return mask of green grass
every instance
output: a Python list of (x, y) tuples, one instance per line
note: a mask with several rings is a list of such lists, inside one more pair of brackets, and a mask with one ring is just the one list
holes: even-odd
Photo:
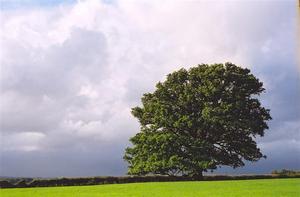
[(44, 197), (53, 196), (57, 197), (64, 196), (84, 196), (88, 197), (93, 196), (118, 196), (123, 197), (127, 196), (150, 197), (162, 196), (166, 197), (203, 196), (213, 197), (211, 196), (220, 196), (224, 197), (228, 196), (232, 197), (237, 196), (261, 196), (265, 197), (270, 196), (291, 196), (300, 197), (300, 178), (292, 178), (288, 179), (275, 179), (253, 180), (223, 181), (213, 181), (191, 182), (182, 182), (142, 183), (120, 184), (89, 186), (63, 187), (26, 188), (8, 189), (0, 189), (0, 197), (15, 197), (22, 196), (27, 197), (39, 196)]

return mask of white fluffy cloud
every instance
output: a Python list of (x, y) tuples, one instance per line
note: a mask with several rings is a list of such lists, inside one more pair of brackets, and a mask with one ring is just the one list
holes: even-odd
[[(98, 173), (124, 173), (124, 164), (122, 160), (123, 149), (128, 143), (128, 138), (138, 132), (138, 123), (130, 114), (130, 108), (138, 104), (142, 93), (152, 91), (156, 82), (163, 79), (166, 74), (181, 67), (189, 67), (200, 63), (231, 62), (248, 67), (264, 81), (268, 90), (263, 99), (266, 106), (271, 108), (274, 119), (266, 138), (260, 140), (261, 146), (269, 153), (279, 147), (267, 145), (275, 141), (277, 145), (288, 140), (294, 140), (294, 149), (299, 143), (299, 106), (289, 106), (298, 104), (299, 94), (299, 76), (296, 69), (296, 53), (294, 41), (296, 37), (295, 2), (253, 2), (175, 1), (154, 2), (140, 1), (114, 1), (107, 3), (95, 0), (45, 7), (41, 6), (1, 10), (1, 53), (0, 104), (2, 153), (4, 161), (1, 172), (5, 175), (30, 176), (80, 175)], [(41, 155), (50, 154), (53, 162), (57, 162), (63, 159), (67, 160), (83, 154), (89, 155), (90, 165), (100, 164), (101, 170), (95, 167), (95, 171), (88, 171), (84, 166), (79, 174), (77, 170), (56, 171), (52, 169), (41, 171), (27, 167), (20, 170), (18, 165), (9, 166), (10, 163), (24, 162), (34, 166), (46, 160)], [(16, 155), (35, 153), (36, 161), (30, 161)], [(83, 156), (76, 159), (79, 164)], [(56, 168), (67, 167), (56, 164)]]

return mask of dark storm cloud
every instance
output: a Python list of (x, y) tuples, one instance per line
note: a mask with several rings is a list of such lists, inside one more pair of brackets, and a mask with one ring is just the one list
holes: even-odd
[(123, 149), (125, 148), (125, 144), (108, 144), (102, 144), (91, 146), (86, 151), (78, 148), (66, 148), (55, 151), (38, 151), (30, 152), (8, 151), (4, 152), (1, 157), (2, 161), (2, 172), (11, 172), (10, 175), (15, 176), (47, 177), (62, 176), (89, 176), (122, 175), (126, 169), (125, 165), (120, 166), (122, 159)]

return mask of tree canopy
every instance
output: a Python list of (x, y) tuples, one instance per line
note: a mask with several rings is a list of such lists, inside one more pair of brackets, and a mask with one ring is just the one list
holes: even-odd
[(231, 63), (209, 65), (203, 64), (187, 69), (183, 68), (168, 75), (164, 82), (157, 82), (155, 92), (144, 94), (141, 100), (143, 106), (132, 108), (132, 115), (138, 119), (141, 126), (140, 131), (130, 139), (133, 146), (126, 148), (124, 159), (128, 162), (128, 174), (144, 175), (149, 174), (202, 176), (202, 172), (215, 169), (219, 166), (230, 166), (234, 168), (244, 166), (246, 161), (257, 161), (264, 156), (255, 142), (256, 136), (264, 136), (264, 131), (268, 128), (267, 121), (271, 119), (269, 110), (262, 107), (258, 97), (265, 90), (262, 82), (251, 73), (249, 69), (239, 67)]

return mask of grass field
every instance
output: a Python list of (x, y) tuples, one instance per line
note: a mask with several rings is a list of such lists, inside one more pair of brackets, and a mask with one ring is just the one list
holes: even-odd
[(92, 186), (60, 187), (28, 188), (6, 189), (0, 189), (0, 197), (17, 197), (21, 196), (30, 197), (39, 196), (43, 197), (54, 196), (58, 197), (61, 196), (87, 196), (85, 197), (94, 196), (118, 196), (123, 197), (127, 196), (150, 197), (162, 196), (167, 197), (172, 197), (179, 196), (177, 197), (192, 196), (220, 196), (224, 197), (229, 196), (231, 197), (236, 196), (264, 196), (262, 197), (271, 196), (287, 196), (300, 197), (300, 178), (292, 178), (290, 179), (275, 179), (253, 180), (223, 181), (211, 181), (189, 182), (166, 182), (121, 184), (103, 185)]

